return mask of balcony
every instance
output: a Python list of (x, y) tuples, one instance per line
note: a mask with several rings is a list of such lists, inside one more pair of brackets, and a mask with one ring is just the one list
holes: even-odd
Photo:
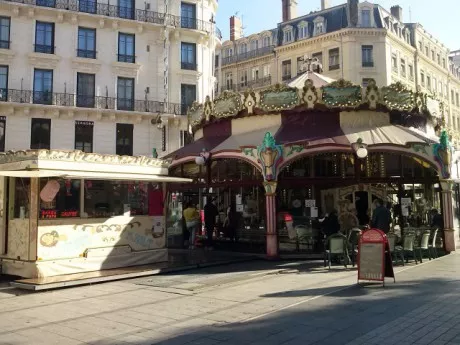
[(91, 50), (77, 49), (77, 57), (93, 59), (96, 59), (96, 52), (95, 50)]
[(222, 34), (220, 29), (216, 27), (215, 28), (215, 34), (217, 38), (217, 39), (222, 40)]
[(0, 89), (0, 102), (6, 102), (28, 104), (38, 104), (54, 106), (89, 108), (98, 109), (119, 110), (152, 113), (180, 114), (185, 115), (182, 111), (181, 105), (176, 103), (168, 103), (146, 100), (120, 99), (112, 97), (85, 95), (78, 95), (67, 93), (61, 93), (43, 92), (27, 90), (7, 89)]
[(251, 59), (267, 55), (272, 54), (274, 50), (274, 46), (269, 46), (258, 49), (249, 51), (245, 53), (241, 53), (233, 56), (225, 57), (222, 60), (222, 65), (226, 65)]
[(336, 64), (334, 65), (330, 65), (329, 68), (330, 71), (335, 70), (339, 70), (340, 68), (340, 64)]
[(28, 5), (53, 8), (75, 12), (80, 12), (84, 13), (101, 15), (109, 17), (127, 19), (143, 22), (176, 27), (182, 27), (188, 29), (193, 29), (210, 33), (212, 29), (212, 23), (198, 19), (190, 18), (185, 18), (178, 16), (146, 10), (127, 7), (123, 7), (102, 3), (92, 0), (3, 0), (5, 1), (18, 3)]
[[(221, 87), (220, 92), (229, 91), (243, 91), (249, 88), (254, 89), (262, 87), (271, 85), (271, 76), (266, 76), (268, 77), (259, 78), (254, 80), (250, 80), (244, 83), (241, 83), (237, 85), (233, 84), (224, 86)], [(217, 93), (218, 89), (214, 91)]]
[(55, 49), (54, 46), (39, 44), (34, 44), (34, 52), (39, 53), (50, 54), (54, 54)]
[(135, 63), (135, 59), (136, 60), (134, 55), (118, 54), (118, 62), (133, 63)]
[(183, 70), (187, 70), (196, 71), (197, 69), (197, 65), (196, 63), (186, 62), (181, 62), (181, 69)]
[(362, 63), (362, 67), (374, 67), (374, 62), (372, 61), (363, 61)]

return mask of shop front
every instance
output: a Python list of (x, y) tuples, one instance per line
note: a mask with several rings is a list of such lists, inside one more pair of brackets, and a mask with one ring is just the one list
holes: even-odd
[(1, 217), (0, 236), (2, 273), (29, 278), (39, 278), (163, 262), (168, 260), (163, 209), (165, 182), (187, 182), (192, 180), (167, 177), (168, 163), (152, 158), (92, 154), (79, 151), (32, 150), (28, 151), (9, 152), (0, 156), (0, 213)]
[[(191, 178), (193, 183), (170, 189), (169, 198), (178, 201), (194, 193), (196, 205), (202, 210), (203, 198), (211, 192), (220, 195), (216, 200), (223, 220), (229, 206), (235, 205), (235, 209), (243, 221), (239, 223), (240, 238), (248, 237), (251, 244), (263, 243), (268, 257), (276, 257), (285, 252), (322, 253), (324, 233), (320, 219), (336, 210), (341, 230), (345, 231), (352, 227), (362, 227), (369, 224), (377, 199), (381, 199), (392, 212), (392, 230), (403, 236), (405, 228), (430, 226), (432, 208), (442, 212), (444, 223), (442, 244), (448, 252), (455, 250), (458, 235), (453, 226), (451, 169), (453, 152), (447, 134), (442, 128), (443, 119), (442, 104), (435, 100), (428, 102), (426, 95), (407, 90), (400, 83), (378, 89), (373, 82), (364, 90), (343, 80), (316, 89), (311, 80), (306, 80), (304, 87), (300, 89), (279, 85), (257, 92), (249, 91), (243, 94), (227, 92), (212, 102), (208, 99), (205, 104), (196, 104), (188, 111), (195, 138), (194, 142), (170, 155), (173, 160), (170, 172), (172, 176)], [(181, 216), (180, 209), (173, 207), (177, 222)], [(216, 236), (226, 238), (225, 231), (216, 230)], [(438, 103), (438, 112), (431, 111), (433, 101)]]

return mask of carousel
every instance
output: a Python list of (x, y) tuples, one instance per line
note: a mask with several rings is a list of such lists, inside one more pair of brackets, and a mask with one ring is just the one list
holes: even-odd
[[(248, 90), (243, 93), (225, 92), (212, 102), (208, 96), (204, 104), (195, 104), (189, 109), (188, 116), (194, 142), (169, 155), (171, 176), (193, 179), (193, 183), (173, 185), (169, 190), (169, 204), (167, 222), (168, 237), (181, 233), (182, 203), (193, 202), (200, 210), (212, 197), (220, 212), (214, 238), (229, 246), (236, 246), (246, 243), (245, 249), (263, 250), (270, 259), (286, 252), (320, 253), (322, 235), (318, 220), (336, 210), (342, 230), (366, 225), (372, 217), (376, 199), (382, 199), (392, 212), (392, 230), (403, 236), (408, 227), (430, 227), (432, 210), (436, 209), (442, 213), (444, 223), (440, 245), (448, 252), (454, 251), (456, 240), (452, 200), (452, 150), (447, 133), (443, 130), (444, 116), (444, 103), (422, 93), (411, 91), (399, 83), (380, 88), (372, 80), (365, 89), (344, 80), (335, 81), (318, 86), (314, 79), (307, 74), (288, 85), (278, 84), (259, 91)], [(233, 212), (238, 220), (230, 229), (224, 225), (229, 212)], [(298, 85), (302, 77), (303, 87)]]

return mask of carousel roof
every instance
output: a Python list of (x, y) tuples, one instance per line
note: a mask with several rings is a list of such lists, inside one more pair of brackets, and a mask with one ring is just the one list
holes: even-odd
[(318, 73), (310, 71), (307, 71), (287, 82), (287, 84), (289, 87), (301, 89), (304, 87), (307, 80), (311, 80), (313, 85), (314, 86), (318, 88), (321, 87), (325, 86), (337, 80), (330, 78)]

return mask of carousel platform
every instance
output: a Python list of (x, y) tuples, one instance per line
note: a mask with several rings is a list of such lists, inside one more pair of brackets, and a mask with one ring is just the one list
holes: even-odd
[(119, 280), (183, 271), (199, 268), (215, 266), (260, 259), (261, 257), (254, 254), (234, 253), (218, 251), (212, 251), (196, 250), (192, 251), (176, 249), (169, 250), (169, 262), (147, 265), (127, 267), (74, 274), (63, 275), (41, 278), (36, 278), (20, 279), (10, 282), (10, 286), (18, 288), (35, 291), (49, 290), (67, 287), (100, 283)]

